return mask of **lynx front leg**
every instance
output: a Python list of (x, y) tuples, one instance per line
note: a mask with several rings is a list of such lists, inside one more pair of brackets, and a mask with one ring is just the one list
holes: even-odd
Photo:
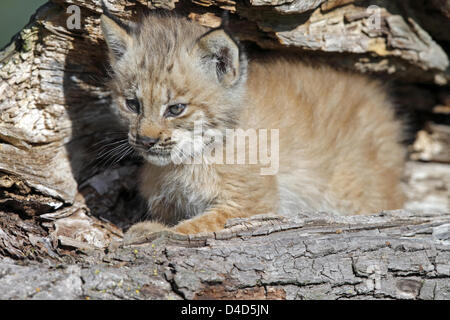
[[(123, 241), (124, 245), (137, 244), (151, 241), (163, 232), (169, 232), (185, 234), (194, 234), (202, 232), (215, 232), (223, 229), (228, 219), (235, 218), (242, 218), (251, 216), (255, 214), (249, 211), (240, 211), (230, 207), (222, 207), (218, 208), (213, 208), (199, 216), (181, 222), (177, 225), (171, 228), (165, 225), (153, 221), (142, 222), (134, 225), (125, 233)], [(265, 213), (272, 212), (266, 210), (257, 213)]]
[(227, 167), (225, 166), (218, 169), (224, 170), (221, 174), (223, 181), (221, 181), (222, 191), (220, 198), (215, 200), (215, 204), (202, 214), (188, 220), (182, 221), (171, 229), (178, 233), (187, 234), (193, 234), (201, 232), (215, 232), (223, 229), (227, 220), (233, 218), (244, 218), (259, 214), (263, 214), (277, 212), (279, 199), (276, 177), (267, 175), (261, 176), (258, 166), (253, 166), (241, 167), (237, 166)]
[(197, 217), (187, 220), (180, 222), (179, 224), (172, 228), (173, 231), (184, 234), (193, 234), (203, 232), (213, 232), (218, 231), (223, 229), (227, 220), (231, 218), (245, 217), (250, 215), (236, 210), (233, 208), (222, 207), (224, 208), (213, 208), (209, 210), (203, 214)]

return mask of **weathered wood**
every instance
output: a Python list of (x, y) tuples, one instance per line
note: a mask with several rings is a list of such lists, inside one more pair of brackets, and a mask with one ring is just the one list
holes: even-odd
[[(10, 180), (20, 180), (33, 190), (34, 194), (51, 197), (54, 211), (65, 204), (73, 204), (77, 192), (77, 184), (92, 176), (95, 171), (85, 167), (96, 155), (92, 150), (92, 144), (106, 138), (103, 134), (106, 130), (98, 126), (114, 123), (108, 112), (108, 94), (104, 87), (106, 59), (98, 25), (99, 8), (98, 1), (75, 0), (65, 1), (54, 1), (60, 5), (49, 4), (40, 9), (33, 22), (24, 29), (13, 44), (2, 53), (0, 75), (2, 79), (0, 87), (0, 107), (2, 111), (0, 125), (0, 170), (10, 176)], [(446, 55), (438, 45), (422, 30), (406, 24), (401, 16), (386, 13), (381, 16), (387, 21), (393, 20), (390, 27), (383, 31), (383, 37), (391, 41), (392, 50), (380, 51), (369, 49), (367, 41), (354, 40), (353, 35), (332, 39), (337, 35), (347, 35), (346, 27), (360, 37), (368, 37), (363, 29), (363, 17), (355, 18), (363, 7), (356, 7), (351, 3), (329, 10), (334, 2), (314, 1), (310, 2), (296, 1), (288, 3), (310, 3), (309, 7), (298, 7), (296, 12), (305, 16), (276, 14), (283, 6), (276, 6), (275, 12), (268, 6), (256, 1), (253, 5), (242, 7), (231, 2), (206, 2), (210, 5), (224, 6), (243, 18), (239, 24), (233, 14), (230, 24), (244, 40), (252, 40), (264, 47), (280, 48), (286, 46), (323, 52), (373, 53), (350, 67), (360, 69), (386, 71), (384, 67), (379, 69), (375, 60), (382, 58), (386, 67), (399, 61), (410, 64), (409, 70), (419, 67), (422, 81), (441, 74), (448, 64)], [(68, 30), (67, 25), (68, 14), (65, 9), (70, 3), (81, 7), (82, 30)], [(180, 11), (191, 17), (197, 17), (201, 6), (184, 1), (180, 5)], [(133, 11), (125, 10), (125, 1), (109, 1), (119, 16), (131, 16)], [(403, 42), (404, 50), (395, 47), (395, 34), (409, 42)], [(353, 61), (350, 56), (335, 55), (342, 63), (347, 64)], [(394, 68), (387, 72), (401, 76), (403, 68)], [(216, 24), (219, 14), (216, 8), (205, 14), (214, 15)], [(301, 40), (295, 34), (311, 35), (311, 39)], [(173, 2), (162, 2), (154, 3), (173, 8)], [(349, 18), (351, 11), (355, 17)], [(419, 55), (413, 59), (412, 53)], [(361, 47), (357, 43), (366, 43)], [(116, 128), (110, 131), (121, 131)], [(313, 14), (307, 10), (315, 10)]]
[(449, 192), (450, 188), (450, 172), (448, 169), (448, 165), (440, 163), (433, 163), (411, 162), (413, 161), (407, 163), (405, 174), (405, 189), (408, 200), (404, 207), (413, 210), (424, 210), (428, 212), (450, 212), (449, 208), (450, 204), (450, 196)]
[[(412, 153), (411, 158), (414, 160), (430, 161), (450, 163), (450, 126), (434, 124), (435, 123), (427, 123), (426, 127), (422, 130), (418, 132), (417, 138), (412, 147)], [(444, 112), (446, 108), (442, 108)]]
[[(415, 298), (426, 299), (449, 298), (448, 234), (450, 203), (450, 168), (445, 164), (409, 162), (405, 178), (408, 198), (407, 210), (422, 209), (430, 215), (406, 213), (367, 217), (337, 217), (320, 214), (262, 221), (263, 217), (231, 222), (224, 232), (188, 238), (164, 236), (150, 244), (129, 248), (117, 248), (123, 232), (142, 213), (135, 191), (135, 176), (140, 159), (114, 157), (114, 143), (125, 135), (109, 106), (111, 97), (105, 87), (107, 65), (104, 42), (99, 29), (100, 0), (53, 0), (41, 8), (10, 45), (0, 52), (0, 256), (27, 261), (29, 265), (20, 266), (8, 258), (0, 259), (0, 298), (205, 298)], [(450, 72), (447, 49), (450, 41), (444, 27), (449, 21), (447, 4), (441, 1), (265, 0), (138, 1), (109, 0), (111, 11), (120, 17), (133, 19), (146, 7), (172, 9), (202, 24), (213, 27), (220, 25), (223, 10), (231, 11), (229, 28), (250, 49), (287, 50), (353, 71), (371, 73), (396, 82), (404, 90), (399, 102), (402, 107), (426, 113), (436, 125), (424, 128), (430, 143), (420, 145), (424, 134), (419, 134), (412, 157), (419, 160), (447, 162), (448, 154), (444, 147), (437, 153), (428, 146), (438, 143), (448, 145), (449, 116), (445, 111), (448, 105)], [(66, 13), (70, 5), (77, 5), (81, 14), (81, 29), (70, 29), (67, 24), (74, 12)], [(56, 261), (65, 265), (67, 269), (48, 269)], [(433, 9), (429, 17), (423, 14), (423, 8)], [(126, 276), (117, 266), (128, 267)]]
[[(43, 264), (32, 264), (20, 266), (8, 259), (0, 260), (0, 299), (244, 299), (450, 299), (450, 215), (416, 214), (405, 212), (387, 212), (380, 215), (369, 216), (341, 217), (318, 213), (300, 213), (297, 217), (283, 218), (267, 215), (229, 221), (227, 230), (217, 233), (207, 233), (195, 236), (161, 235), (150, 243), (111, 250), (108, 254), (100, 253), (86, 257), (84, 264), (70, 264), (61, 269)], [(18, 281), (25, 285), (17, 286)]]

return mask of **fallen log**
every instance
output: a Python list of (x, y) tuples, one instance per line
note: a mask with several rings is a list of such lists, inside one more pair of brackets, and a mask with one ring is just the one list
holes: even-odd
[[(448, 152), (428, 147), (437, 144), (448, 146), (448, 102), (438, 102), (438, 94), (448, 96), (449, 65), (447, 49), (449, 39), (435, 23), (448, 24), (448, 9), (442, 1), (302, 1), (298, 0), (237, 2), (227, 0), (177, 1), (139, 1), (109, 0), (111, 11), (120, 17), (133, 19), (147, 7), (171, 9), (206, 26), (219, 26), (224, 9), (230, 12), (230, 29), (251, 50), (286, 50), (323, 61), (338, 67), (382, 77), (414, 93), (413, 98), (403, 104), (401, 108), (440, 113), (439, 124), (424, 127), (413, 149), (412, 159), (444, 162), (439, 164), (410, 162), (407, 210), (364, 217), (337, 217), (322, 213), (304, 213), (291, 217), (257, 216), (251, 219), (229, 221), (227, 230), (216, 234), (204, 234), (187, 238), (166, 233), (139, 246), (120, 247), (121, 233), (142, 215), (134, 184), (136, 171), (140, 163), (138, 158), (103, 157), (112, 154), (111, 146), (125, 134), (110, 108), (110, 95), (105, 86), (107, 75), (106, 48), (99, 28), (100, 4), (98, 0), (52, 0), (37, 11), (28, 24), (0, 54), (0, 299), (76, 298), (117, 299), (146, 298), (176, 299), (233, 298), (303, 299), (448, 299), (450, 294), (449, 237), (450, 190)], [(424, 6), (432, 11), (433, 19), (422, 14)]]

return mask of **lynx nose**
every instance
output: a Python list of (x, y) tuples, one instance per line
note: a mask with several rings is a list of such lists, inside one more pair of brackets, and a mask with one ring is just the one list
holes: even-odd
[(153, 147), (159, 140), (159, 138), (153, 138), (137, 135), (136, 138), (136, 144), (140, 145), (144, 147), (149, 148)]

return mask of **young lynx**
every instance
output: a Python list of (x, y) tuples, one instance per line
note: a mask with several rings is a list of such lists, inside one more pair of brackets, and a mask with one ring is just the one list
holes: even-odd
[[(301, 209), (349, 214), (372, 213), (385, 209), (401, 208), (403, 201), (400, 183), (404, 161), (404, 151), (399, 142), (402, 128), (394, 118), (393, 109), (381, 85), (360, 75), (339, 72), (325, 66), (314, 67), (290, 56), (265, 55), (248, 60), (239, 45), (224, 28), (209, 29), (172, 14), (149, 14), (138, 23), (122, 22), (105, 11), (101, 18), (101, 25), (108, 47), (113, 76), (110, 85), (117, 108), (129, 125), (129, 142), (146, 160), (140, 176), (140, 192), (148, 203), (149, 221), (136, 224), (129, 229), (125, 237), (126, 243), (136, 242), (152, 233), (166, 229), (185, 234), (221, 230), (229, 218), (250, 216), (255, 214), (296, 212)], [(275, 163), (249, 162), (250, 152), (256, 142), (250, 132), (263, 132), (258, 141), (268, 146), (263, 153), (258, 146), (259, 158), (265, 153)], [(247, 152), (244, 164), (228, 159), (229, 150), (238, 157)], [(233, 139), (244, 132), (249, 142), (239, 146)], [(186, 142), (192, 146), (186, 149)]]

